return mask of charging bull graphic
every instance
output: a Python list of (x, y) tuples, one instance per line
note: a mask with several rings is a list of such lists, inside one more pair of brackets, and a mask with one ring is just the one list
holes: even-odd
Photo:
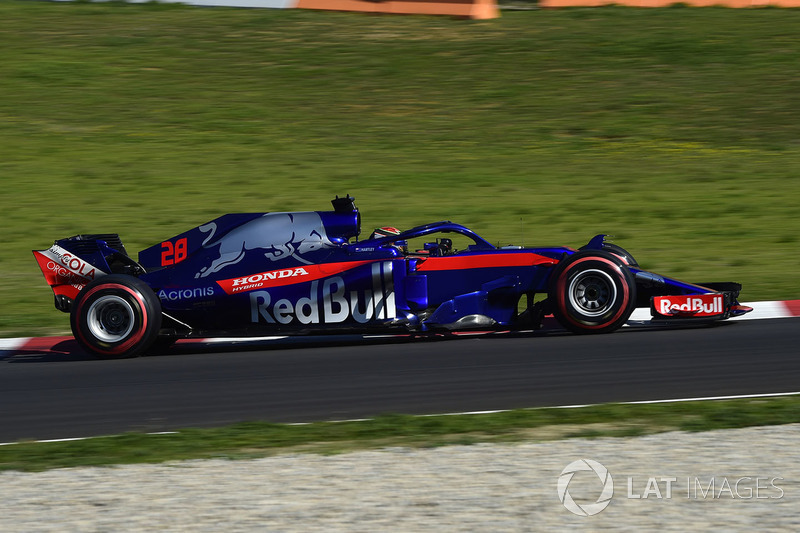
[(211, 224), (201, 227), (201, 230), (211, 232), (204, 242), (203, 248), (219, 247), (219, 256), (210, 265), (196, 274), (196, 278), (205, 277), (241, 261), (247, 252), (254, 250), (263, 250), (265, 257), (271, 261), (280, 261), (291, 257), (304, 264), (313, 264), (302, 255), (335, 245), (327, 237), (323, 222), (317, 212), (299, 212), (297, 213), (268, 213), (236, 228), (218, 239), (212, 239), (217, 226)]

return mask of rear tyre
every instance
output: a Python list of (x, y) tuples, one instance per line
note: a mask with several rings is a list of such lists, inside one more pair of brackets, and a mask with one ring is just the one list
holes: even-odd
[(154, 292), (146, 283), (132, 276), (117, 274), (111, 274), (95, 280), (82, 289), (72, 307), (71, 316), (71, 325), (74, 336), (80, 345), (88, 351), (101, 358), (113, 358), (134, 357), (146, 351), (157, 339), (162, 319), (160, 301)]
[(609, 333), (615, 331), (626, 322), (635, 308), (636, 302), (636, 286), (634, 277), (622, 260), (613, 253), (595, 250), (586, 250), (572, 255), (560, 263), (553, 272), (549, 295), (555, 317), (567, 329), (576, 333)]

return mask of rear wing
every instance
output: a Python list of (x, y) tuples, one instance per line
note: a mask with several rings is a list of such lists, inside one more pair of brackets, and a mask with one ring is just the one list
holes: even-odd
[(89, 235), (80, 235), (58, 240), (47, 250), (32, 251), (36, 260), (55, 296), (55, 307), (62, 311), (69, 311), (70, 305), (83, 287), (98, 277), (114, 272), (121, 272), (138, 275), (145, 271), (136, 262), (129, 258), (121, 241), (117, 234), (91, 234)]

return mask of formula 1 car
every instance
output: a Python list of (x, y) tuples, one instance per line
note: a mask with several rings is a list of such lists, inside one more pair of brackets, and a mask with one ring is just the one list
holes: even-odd
[(689, 284), (641, 269), (631, 254), (599, 235), (578, 250), (566, 247), (531, 248), (516, 246), (496, 247), (466, 227), (445, 220), (402, 231), (388, 228), (360, 241), (361, 217), (352, 197), (334, 198), (332, 211), (227, 214), (139, 252), (138, 261), (130, 258), (117, 234), (80, 235), (58, 240), (47, 250), (33, 252), (55, 296), (55, 308), (70, 313), (73, 334), (81, 346), (100, 357), (135, 356), (179, 338), (239, 335), (390, 332), (417, 333), (469, 330), (526, 330), (539, 328), (545, 315), (552, 314), (564, 328), (576, 333), (609, 333), (624, 325), (636, 307), (649, 307), (653, 318), (666, 321), (721, 320), (750, 311), (736, 301), (741, 287), (738, 283)]

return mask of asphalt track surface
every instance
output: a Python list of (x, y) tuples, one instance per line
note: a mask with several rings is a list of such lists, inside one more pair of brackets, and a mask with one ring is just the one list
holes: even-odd
[(680, 329), (626, 328), (610, 335), (580, 336), (556, 331), (406, 342), (381, 340), (337, 342), (281, 341), (253, 345), (179, 346), (166, 355), (107, 361), (95, 360), (81, 352), (73, 341), (66, 341), (50, 352), (28, 352), (0, 358), (0, 443), (28, 439), (51, 439), (116, 434), (128, 431), (166, 431), (186, 427), (210, 427), (250, 420), (297, 422), (362, 418), (384, 413), (425, 414), (696, 397), (792, 392), (800, 390), (800, 321), (790, 318), (719, 323), (713, 326)]

